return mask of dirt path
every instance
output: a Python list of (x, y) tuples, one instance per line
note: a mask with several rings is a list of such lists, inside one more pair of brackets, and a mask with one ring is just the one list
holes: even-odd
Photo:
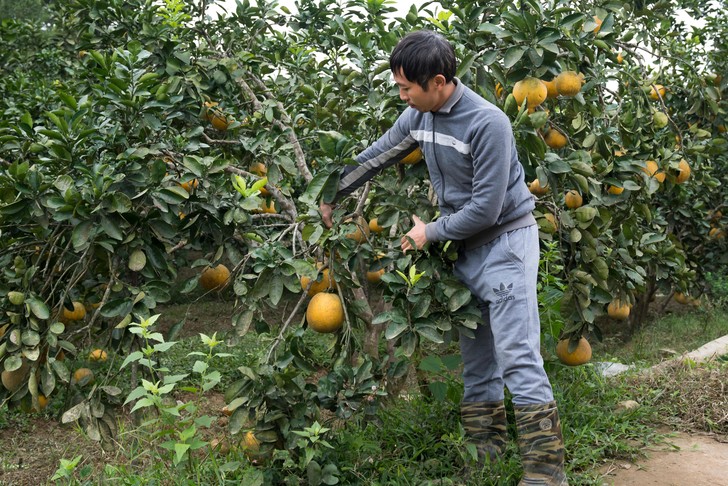
[(614, 486), (712, 486), (728, 484), (728, 443), (722, 443), (708, 435), (677, 433), (668, 439), (668, 443), (646, 449), (648, 457), (633, 463), (622, 461), (616, 462), (602, 469), (604, 484)]

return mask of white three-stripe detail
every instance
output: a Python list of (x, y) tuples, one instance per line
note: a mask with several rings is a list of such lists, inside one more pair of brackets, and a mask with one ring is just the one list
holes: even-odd
[[(470, 155), (470, 145), (459, 140), (452, 136), (436, 132), (434, 134), (434, 143), (443, 146), (450, 147), (462, 154), (466, 155)], [(409, 133), (419, 142), (433, 142), (433, 132), (426, 130), (414, 130)]]

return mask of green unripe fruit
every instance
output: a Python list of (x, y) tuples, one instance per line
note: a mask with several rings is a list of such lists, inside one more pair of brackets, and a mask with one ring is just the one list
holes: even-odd
[(665, 127), (668, 123), (668, 117), (664, 112), (658, 111), (653, 114), (653, 123), (655, 127), (655, 128), (660, 129)]
[(21, 292), (14, 291), (10, 291), (7, 295), (9, 300), (11, 304), (16, 305), (21, 305), (24, 303), (25, 299), (25, 295)]

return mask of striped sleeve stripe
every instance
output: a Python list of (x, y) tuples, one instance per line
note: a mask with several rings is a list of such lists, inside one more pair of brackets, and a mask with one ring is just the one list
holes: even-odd
[[(451, 148), (464, 155), (470, 155), (470, 144), (465, 143), (452, 136), (436, 132), (434, 135), (434, 140), (435, 144)], [(418, 142), (431, 143), (433, 142), (433, 134), (431, 131), (423, 130), (412, 131), (412, 135)]]
[(409, 136), (401, 142), (390, 149), (373, 158), (364, 161), (343, 176), (339, 185), (339, 194), (344, 197), (357, 189), (367, 181), (375, 174), (381, 170), (396, 163), (408, 154), (407, 148), (411, 147), (416, 144), (416, 140)]

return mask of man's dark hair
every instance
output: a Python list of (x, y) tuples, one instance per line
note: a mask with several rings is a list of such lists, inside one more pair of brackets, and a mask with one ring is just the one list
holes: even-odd
[(453, 46), (441, 35), (431, 30), (420, 30), (408, 34), (400, 40), (390, 55), (390, 69), (395, 73), (401, 71), (408, 80), (416, 83), (426, 90), (429, 80), (439, 74), (443, 75), (448, 83), (455, 77), (457, 63)]

